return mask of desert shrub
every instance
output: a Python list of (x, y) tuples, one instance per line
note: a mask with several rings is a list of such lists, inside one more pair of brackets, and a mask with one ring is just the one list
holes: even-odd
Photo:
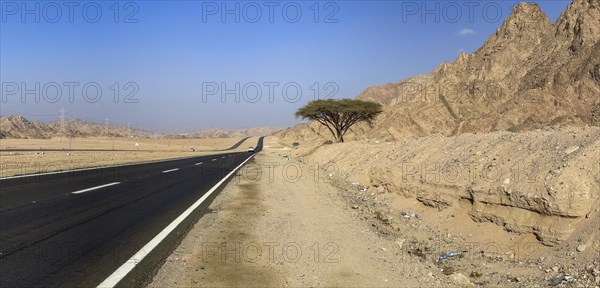
[(294, 146), (298, 146), (301, 144), (298, 142), (293, 142), (292, 145)]
[(331, 140), (325, 140), (327, 141), (323, 142), (323, 145), (328, 145), (333, 144), (333, 141)]

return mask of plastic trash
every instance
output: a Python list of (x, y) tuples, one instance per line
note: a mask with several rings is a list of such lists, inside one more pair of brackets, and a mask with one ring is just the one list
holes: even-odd
[(402, 216), (407, 219), (410, 218), (420, 219), (420, 215), (416, 214), (417, 213), (402, 212)]
[(438, 257), (438, 261), (442, 261), (447, 259), (459, 256), (460, 257), (466, 251), (461, 251), (457, 252), (453, 252), (443, 253)]

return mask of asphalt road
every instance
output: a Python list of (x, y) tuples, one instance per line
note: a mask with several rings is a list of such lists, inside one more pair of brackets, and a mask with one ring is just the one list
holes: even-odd
[(241, 139), (241, 140), (234, 144), (230, 147), (225, 149), (215, 150), (205, 150), (208, 151), (221, 151), (232, 150), (237, 148), (242, 144), (248, 139), (252, 137), (248, 137)]
[[(27, 177), (20, 177), (0, 180), (0, 287), (60, 286), (95, 287), (103, 281), (228, 174), (251, 156), (249, 152), (220, 154), (152, 163), (83, 170)], [(187, 228), (205, 211), (205, 204), (169, 237), (170, 242), (156, 248), (157, 252), (149, 257), (120, 284), (127, 283), (137, 286), (169, 252), (185, 233)], [(256, 145), (256, 153), (262, 149), (262, 137)]]

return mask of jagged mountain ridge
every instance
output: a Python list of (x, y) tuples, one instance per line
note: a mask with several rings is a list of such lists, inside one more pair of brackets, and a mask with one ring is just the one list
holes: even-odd
[[(345, 139), (381, 138), (395, 140), (410, 137), (419, 137), (432, 134), (455, 135), (469, 132), (478, 133), (502, 130), (509, 131), (527, 131), (551, 125), (600, 125), (600, 0), (575, 0), (569, 5), (556, 22), (552, 23), (536, 4), (519, 3), (513, 10), (511, 14), (480, 48), (470, 55), (463, 53), (452, 63), (443, 63), (430, 73), (379, 87), (369, 87), (356, 98), (378, 102), (384, 104), (384, 112), (380, 115), (372, 128), (357, 124)], [(284, 138), (309, 140), (315, 137), (315, 132), (322, 138), (329, 138), (328, 132), (315, 122), (286, 130), (281, 134)]]

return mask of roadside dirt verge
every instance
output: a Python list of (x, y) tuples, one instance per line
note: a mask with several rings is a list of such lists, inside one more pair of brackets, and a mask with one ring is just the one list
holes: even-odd
[(280, 155), (283, 150), (270, 146), (267, 140), (267, 147), (233, 179), (209, 207), (213, 212), (204, 216), (187, 235), (180, 245), (162, 266), (149, 287), (247, 286), (340, 286), (383, 287), (448, 286), (451, 280), (441, 273), (433, 263), (403, 252), (401, 238), (381, 237), (368, 222), (360, 221), (354, 216), (354, 211), (343, 198), (339, 197), (340, 190), (330, 185), (327, 180), (309, 166), (293, 159), (288, 160)]

